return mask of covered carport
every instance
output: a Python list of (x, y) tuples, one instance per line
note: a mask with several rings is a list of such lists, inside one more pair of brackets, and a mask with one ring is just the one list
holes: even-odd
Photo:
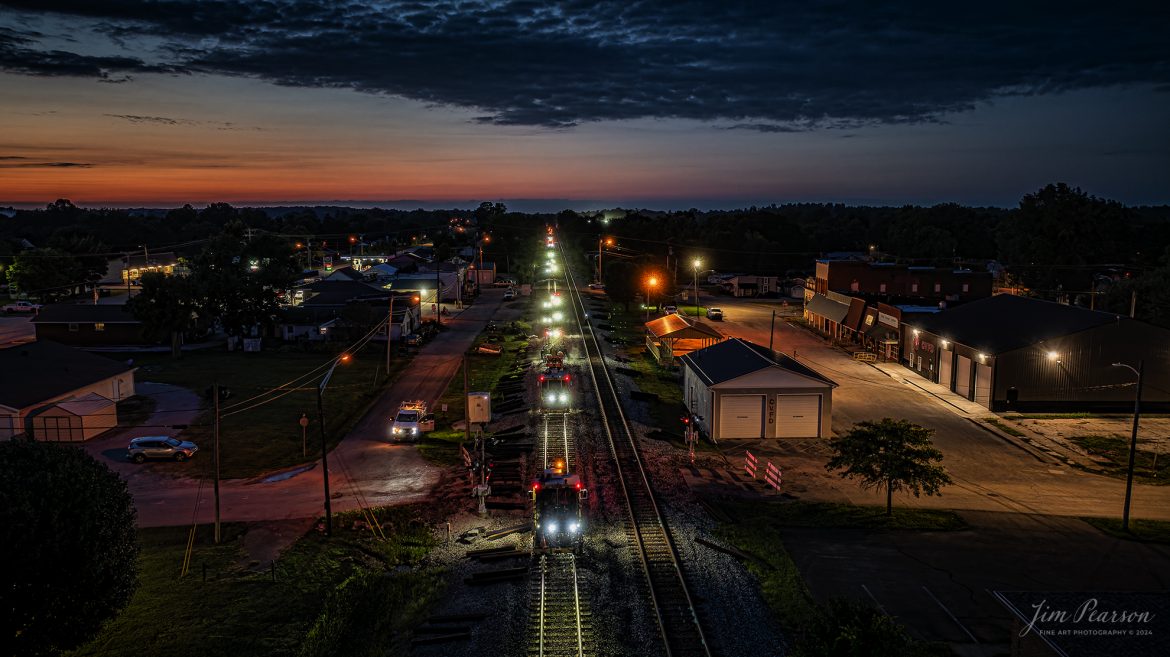
[(723, 335), (713, 327), (697, 321), (692, 323), (678, 314), (671, 314), (645, 323), (647, 348), (659, 363), (665, 365), (672, 364), (674, 359), (689, 353), (715, 344), (724, 339)]

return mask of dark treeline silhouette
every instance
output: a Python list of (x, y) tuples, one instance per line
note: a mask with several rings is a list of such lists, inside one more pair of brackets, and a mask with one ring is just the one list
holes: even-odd
[[(452, 217), (474, 218), (494, 236), (484, 247), (485, 259), (500, 260), (500, 270), (520, 270), (521, 250), (539, 223), (556, 219), (564, 235), (588, 251), (602, 235), (612, 236), (633, 259), (660, 263), (663, 273), (677, 274), (679, 283), (692, 278), (690, 259), (701, 256), (704, 269), (790, 276), (811, 274), (816, 258), (839, 252), (870, 253), (881, 259), (920, 265), (984, 267), (993, 259), (1004, 266), (1007, 276), (1001, 281), (1043, 298), (1060, 299), (1126, 313), (1136, 294), (1137, 316), (1164, 324), (1170, 322), (1170, 206), (1128, 207), (1058, 182), (1026, 195), (1017, 207), (1008, 209), (956, 205), (881, 207), (804, 203), (721, 211), (627, 211), (604, 224), (599, 213), (520, 214), (508, 211), (502, 204), (484, 203), (472, 210), (399, 210), (334, 207), (237, 208), (225, 203), (161, 210), (84, 209), (62, 199), (42, 209), (17, 211), (13, 217), (0, 217), (0, 263), (10, 263), (26, 242), (82, 257), (95, 268), (101, 255), (164, 248), (189, 257), (201, 252), (202, 243), (235, 224), (294, 242), (309, 238), (346, 253), (349, 236), (358, 236), (370, 250), (385, 251), (425, 240), (437, 240), (436, 249), (446, 252), (464, 242), (443, 229)], [(671, 254), (671, 271), (666, 271), (667, 255)]]

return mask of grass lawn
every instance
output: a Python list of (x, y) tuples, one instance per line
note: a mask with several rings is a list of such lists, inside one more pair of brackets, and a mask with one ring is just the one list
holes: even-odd
[(1020, 437), (1025, 435), (1025, 433), (1009, 425), (1004, 422), (994, 418), (989, 418), (987, 422), (1007, 434), (1016, 437)]
[(722, 505), (732, 517), (750, 517), (776, 526), (801, 527), (849, 527), (871, 529), (949, 531), (967, 529), (968, 525), (954, 512), (944, 510), (922, 509), (895, 506), (888, 517), (883, 506), (860, 506), (837, 503), (820, 503), (786, 502), (779, 503), (727, 502)]
[[(434, 411), (436, 418), (436, 430), (424, 436), (418, 446), (419, 453), (429, 461), (438, 465), (449, 465), (461, 462), (458, 446), (465, 441), (465, 432), (452, 429), (452, 424), (463, 419), (465, 415), (465, 405), (463, 375), (461, 368), (452, 379), (447, 388), (436, 404)], [(528, 343), (527, 337), (533, 328), (523, 316), (514, 330), (503, 324), (497, 326), (502, 340), (494, 341), (504, 349), (500, 355), (481, 354), (475, 351), (479, 344), (489, 341), (486, 330), (478, 336), (468, 356), (468, 390), (473, 391), (487, 391), (492, 393), (493, 400), (499, 400), (495, 387), (501, 377), (516, 369), (517, 350), (525, 348)], [(531, 309), (531, 297), (527, 297), (524, 311), (526, 315)], [(447, 404), (447, 413), (442, 413), (442, 404)]]
[[(221, 475), (226, 478), (245, 478), (310, 461), (320, 457), (316, 407), (317, 386), (324, 369), (293, 391), (267, 404), (232, 414), (234, 405), (313, 370), (330, 361), (330, 354), (269, 351), (258, 353), (216, 351), (187, 352), (182, 359), (174, 360), (169, 355), (151, 354), (136, 358), (141, 380), (173, 384), (188, 388), (201, 395), (215, 381), (232, 390), (232, 397), (221, 404)], [(350, 363), (338, 366), (325, 392), (324, 401), (327, 441), (333, 448), (368, 407), (385, 382), (385, 351), (372, 343), (355, 355)], [(184, 430), (182, 437), (197, 442), (207, 458), (197, 458), (185, 464), (167, 464), (169, 469), (192, 475), (203, 471), (211, 461), (212, 431), (212, 413), (206, 410), (195, 425)], [(311, 421), (307, 457), (302, 452), (302, 430), (297, 421), (306, 413)], [(392, 360), (392, 377), (407, 366), (407, 358), (397, 357)]]
[[(1107, 460), (1097, 464), (1100, 473), (1116, 478), (1125, 479), (1127, 470), (1130, 439), (1111, 436), (1083, 436), (1070, 439), (1091, 454)], [(1135, 462), (1135, 481), (1146, 484), (1159, 485), (1170, 484), (1170, 455), (1164, 454), (1160, 455), (1155, 452), (1142, 449), (1139, 441)]]
[(1146, 542), (1165, 543), (1170, 544), (1170, 522), (1164, 521), (1135, 519), (1131, 517), (1129, 533), (1122, 530), (1121, 519), (1109, 518), (1083, 517), (1082, 520), (1109, 535), (1119, 538)]
[[(252, 562), (242, 546), (250, 524), (225, 524), (222, 544), (211, 545), (209, 526), (199, 528), (188, 575), (179, 577), (189, 531), (187, 527), (140, 529), (139, 587), (128, 607), (104, 628), (95, 640), (70, 655), (199, 657), (249, 655), (257, 657), (332, 653), (320, 651), (307, 652), (323, 614), (331, 612), (330, 623), (341, 627), (360, 626), (363, 638), (375, 631), (370, 645), (347, 654), (387, 654), (408, 649), (404, 632), (418, 622), (443, 590), (441, 573), (417, 567), (434, 542), (429, 527), (416, 520), (418, 508), (400, 507), (375, 510), (389, 540), (382, 542), (366, 529), (353, 529), (356, 514), (336, 514), (333, 539), (312, 531), (287, 549), (276, 561), (276, 581), (272, 579), (269, 564)], [(344, 581), (374, 576), (385, 582), (384, 618), (337, 619), (337, 609), (345, 607), (345, 594), (335, 592)]]
[[(864, 631), (857, 628), (836, 626), (837, 621), (827, 608), (814, 600), (799, 570), (784, 546), (783, 527), (788, 526), (871, 527), (872, 517), (880, 514), (884, 519), (884, 509), (877, 510), (873, 507), (852, 507), (848, 505), (756, 502), (727, 502), (719, 504), (736, 522), (720, 524), (714, 533), (717, 539), (733, 546), (756, 558), (745, 563), (749, 571), (758, 578), (763, 598), (798, 648), (811, 641), (828, 626), (832, 627), (831, 632), (844, 637), (864, 635)], [(914, 641), (903, 634), (893, 644), (880, 646), (870, 645), (860, 654), (951, 655), (947, 647)], [(931, 517), (934, 512), (918, 517), (917, 513), (905, 514), (892, 528), (933, 529), (933, 525), (957, 522), (965, 526), (956, 516), (953, 520)]]

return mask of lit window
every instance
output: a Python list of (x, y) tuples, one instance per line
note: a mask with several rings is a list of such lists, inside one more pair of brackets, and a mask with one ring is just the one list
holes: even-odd
[(94, 325), (94, 331), (99, 332), (104, 331), (105, 329), (105, 324), (102, 322), (95, 322)]
[(962, 287), (962, 292), (967, 293), (965, 292), (969, 292), (969, 284), (963, 282)]

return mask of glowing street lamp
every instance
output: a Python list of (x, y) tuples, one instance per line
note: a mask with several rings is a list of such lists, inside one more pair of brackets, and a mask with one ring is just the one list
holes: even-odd
[(648, 320), (649, 315), (650, 299), (650, 295), (651, 289), (657, 285), (658, 281), (656, 277), (652, 276), (646, 280), (646, 319)]
[(702, 263), (701, 259), (697, 258), (693, 260), (694, 276), (694, 290), (695, 294), (694, 298), (696, 310), (696, 317), (699, 317), (699, 299), (697, 287), (697, 274)]
[(614, 242), (613, 237), (599, 238), (598, 253), (598, 274), (597, 279), (601, 283), (603, 274), (602, 263), (603, 246), (613, 246)]

